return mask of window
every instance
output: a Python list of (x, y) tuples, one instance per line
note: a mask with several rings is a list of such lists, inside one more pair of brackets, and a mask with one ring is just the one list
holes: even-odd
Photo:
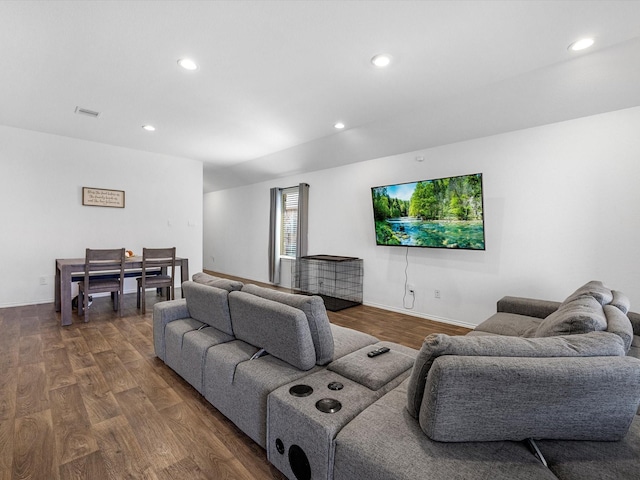
[(299, 258), (307, 255), (308, 245), (307, 233), (308, 229), (309, 184), (301, 183), (296, 187), (289, 188), (271, 187), (269, 193), (269, 247), (268, 251), (269, 283), (280, 284), (280, 259), (284, 257), (289, 258)]
[(282, 190), (281, 206), (282, 210), (281, 212), (280, 245), (280, 251), (282, 256), (296, 257), (297, 251), (298, 210), (299, 198), (299, 187), (286, 188)]

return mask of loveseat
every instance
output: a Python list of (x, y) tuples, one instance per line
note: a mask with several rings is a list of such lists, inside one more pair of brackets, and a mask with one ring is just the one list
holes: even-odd
[[(590, 282), (561, 303), (506, 297), (498, 302), (498, 312), (465, 337), (429, 336), (418, 351), (330, 323), (320, 297), (289, 294), (197, 273), (191, 282), (183, 283), (184, 298), (154, 305), (154, 342), (156, 354), (267, 452), (268, 460), (290, 479), (450, 479), (455, 478), (520, 479), (635, 478), (640, 468), (640, 425), (636, 413), (640, 399), (640, 360), (625, 353), (637, 353), (640, 324), (634, 314), (627, 314), (628, 302), (622, 293), (611, 291), (598, 282)], [(380, 355), (367, 355), (383, 346), (390, 350)]]
[(629, 301), (619, 292), (613, 292), (598, 282), (589, 282), (560, 303), (505, 296), (498, 303), (498, 312), (464, 337), (430, 336), (426, 338), (410, 377), (396, 389), (366, 409), (337, 435), (334, 468), (334, 479), (364, 478), (439, 479), (461, 478), (514, 479), (640, 479), (640, 418), (636, 414), (640, 400), (640, 363), (636, 357), (640, 330), (636, 314), (626, 315)]

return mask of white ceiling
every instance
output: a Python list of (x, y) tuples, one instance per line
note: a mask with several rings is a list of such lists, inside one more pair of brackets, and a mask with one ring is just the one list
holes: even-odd
[[(0, 86), (0, 124), (204, 161), (204, 192), (295, 174), (640, 105), (640, 1), (177, 1), (49, 1), (0, 1)], [(595, 36), (597, 45), (581, 53), (567, 51), (568, 44), (583, 36)], [(382, 71), (371, 66), (370, 57), (383, 51), (394, 56), (391, 67)], [(178, 58), (193, 57), (201, 67), (194, 73), (178, 68)], [(102, 112), (98, 119), (74, 114), (76, 106)], [(348, 127), (337, 132), (332, 125), (340, 119)], [(143, 123), (157, 126), (152, 134), (141, 129)]]

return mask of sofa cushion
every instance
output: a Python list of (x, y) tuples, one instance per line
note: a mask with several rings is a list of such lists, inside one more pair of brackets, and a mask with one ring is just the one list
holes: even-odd
[(154, 349), (155, 353), (161, 360), (166, 361), (165, 353), (166, 348), (165, 329), (168, 324), (176, 320), (188, 318), (190, 316), (185, 299), (177, 299), (177, 300), (155, 303), (153, 311), (153, 331)]
[(630, 321), (625, 313), (622, 312), (618, 307), (611, 305), (605, 305), (603, 308), (607, 321), (607, 332), (613, 333), (621, 337), (625, 346), (625, 351), (628, 351), (631, 346), (634, 337), (633, 328)]
[(204, 326), (204, 324), (192, 318), (185, 318), (170, 322), (166, 325), (164, 334), (165, 338), (165, 355), (164, 362), (181, 376), (185, 373), (182, 368), (182, 350), (184, 337), (186, 333), (193, 331)]
[(627, 314), (629, 310), (630, 306), (630, 301), (628, 297), (623, 293), (619, 291), (612, 290), (613, 298), (610, 304), (616, 307), (620, 310), (625, 314)]
[[(267, 411), (267, 398), (270, 393), (282, 385), (289, 383), (310, 373), (296, 368), (288, 363), (270, 355), (263, 356), (253, 360), (249, 359), (257, 352), (256, 348), (242, 341), (237, 340), (215, 346), (208, 351), (205, 362), (204, 383), (204, 396), (210, 403), (260, 446), (266, 449)], [(214, 472), (205, 478), (217, 479), (222, 477)]]
[(191, 317), (201, 322), (209, 325), (229, 335), (234, 334), (231, 322), (228, 300), (229, 292), (226, 290), (197, 283), (187, 281), (182, 284), (182, 291), (185, 296), (188, 310)]
[(576, 290), (576, 291), (566, 298), (563, 304), (569, 303), (579, 297), (588, 296), (595, 298), (601, 305), (609, 304), (613, 299), (613, 292), (600, 281), (591, 281)]
[(474, 332), (484, 332), (492, 334), (499, 335), (522, 337), (532, 337), (543, 319), (519, 314), (499, 312), (493, 315), (479, 325), (475, 327)]
[(506, 296), (497, 301), (497, 312), (517, 314), (525, 316), (535, 317), (543, 319), (558, 309), (560, 302), (520, 297)]
[(406, 480), (413, 479), (436, 480), (488, 479), (495, 480), (557, 480), (555, 476), (532, 455), (523, 442), (474, 442), (455, 444), (432, 441), (422, 431), (418, 423), (411, 417), (403, 406), (406, 400), (406, 381), (367, 408), (344, 427), (336, 436), (335, 458), (333, 476), (334, 480), (352, 480), (356, 479), (385, 480), (391, 479)]
[(639, 313), (628, 311), (627, 315), (632, 325), (635, 337), (636, 336), (640, 336), (640, 315)]
[(234, 337), (226, 334), (215, 328), (203, 326), (205, 328), (184, 332), (182, 342), (180, 368), (179, 372), (182, 377), (196, 389), (199, 393), (203, 394), (204, 370), (205, 360), (208, 352), (211, 347), (234, 340)]
[(586, 333), (594, 331), (602, 331), (607, 329), (607, 321), (602, 306), (597, 299), (591, 296), (579, 296), (568, 302), (563, 303), (556, 312), (552, 313), (543, 320), (538, 327), (533, 336), (538, 337), (547, 337), (561, 335), (568, 335)]
[[(345, 356), (340, 359), (329, 364), (327, 368), (332, 371), (359, 384), (364, 386), (371, 390), (376, 391), (397, 377), (411, 368), (414, 362), (415, 356), (406, 354), (407, 347), (386, 342), (365, 347)], [(371, 351), (385, 346), (391, 350), (383, 355), (370, 357), (366, 354)]]
[(241, 290), (244, 284), (241, 282), (224, 278), (213, 276), (203, 272), (199, 272), (192, 276), (192, 281), (205, 285), (211, 286), (223, 289), (229, 292), (234, 291)]
[(243, 287), (242, 291), (248, 293), (264, 298), (282, 303), (298, 309), (302, 310), (307, 318), (317, 357), (316, 362), (319, 365), (324, 365), (328, 363), (333, 359), (334, 353), (334, 343), (329, 321), (323, 299), (318, 296), (312, 296), (293, 294), (249, 284)]
[(625, 356), (623, 340), (617, 335), (605, 332), (594, 332), (581, 335), (560, 336), (544, 338), (528, 338), (497, 336), (450, 336), (443, 334), (433, 334), (426, 337), (416, 359), (410, 378), (408, 388), (407, 409), (412, 416), (418, 417), (423, 398), (427, 377), (435, 359), (443, 355), (503, 357), (577, 357), (600, 356)]
[(330, 324), (331, 329), (334, 342), (334, 356), (333, 360), (336, 360), (363, 347), (375, 344), (379, 341), (379, 339), (369, 334), (334, 324)]
[(307, 318), (301, 310), (284, 304), (263, 298), (244, 292), (237, 291), (229, 293), (229, 303), (234, 333), (237, 338), (257, 347), (264, 348), (266, 352), (280, 359), (301, 370), (308, 370), (314, 367), (316, 363), (316, 354)]
[(620, 442), (571, 441), (543, 440), (536, 443), (545, 458), (551, 471), (559, 478), (563, 480), (628, 480), (640, 478), (640, 416), (636, 415), (632, 423), (629, 433)]

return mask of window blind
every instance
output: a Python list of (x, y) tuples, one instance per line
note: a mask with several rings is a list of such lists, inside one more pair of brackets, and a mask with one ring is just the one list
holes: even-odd
[(287, 256), (296, 257), (297, 249), (298, 212), (299, 198), (298, 187), (283, 190), (282, 205), (282, 236), (281, 253)]

